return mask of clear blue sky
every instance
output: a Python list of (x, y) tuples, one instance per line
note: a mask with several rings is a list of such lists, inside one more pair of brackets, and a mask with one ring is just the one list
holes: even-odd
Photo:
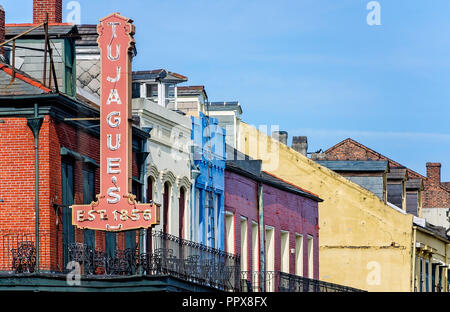
[[(295, 135), (308, 135), (310, 151), (328, 148), (348, 136), (425, 175), (425, 162), (441, 162), (443, 181), (450, 181), (450, 0), (379, 0), (381, 7), (381, 26), (367, 26), (367, 0), (127, 0), (81, 0), (81, 23), (96, 24), (98, 19), (116, 11), (133, 19), (137, 28), (136, 40), (139, 54), (134, 63), (134, 70), (164, 68), (188, 76), (189, 84), (206, 86), (211, 101), (239, 100), (244, 110), (243, 120), (254, 125), (279, 125), (281, 130), (288, 130), (290, 139)], [(3, 0), (8, 23), (32, 22), (32, 0)], [(64, 0), (64, 7), (70, 1)]]

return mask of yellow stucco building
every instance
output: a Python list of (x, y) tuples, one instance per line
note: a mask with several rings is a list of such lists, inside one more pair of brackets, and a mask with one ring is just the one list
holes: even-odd
[[(426, 232), (421, 228), (413, 225), (413, 216), (394, 209), (386, 204), (373, 193), (315, 162), (253, 127), (241, 122), (240, 129), (240, 140), (237, 149), (253, 158), (263, 160), (263, 169), (316, 194), (324, 200), (319, 206), (319, 272), (321, 280), (371, 291), (414, 291), (420, 264), (420, 257), (431, 259), (429, 251), (433, 248), (443, 254), (442, 261), (444, 265), (448, 264), (446, 249), (447, 243)], [(446, 277), (447, 270), (444, 266), (441, 277)], [(425, 261), (421, 261), (423, 268), (425, 268)]]
[(415, 238), (416, 243), (413, 251), (414, 267), (413, 266), (414, 277), (412, 289), (418, 292), (424, 292), (435, 291), (449, 292), (448, 280), (449, 266), (449, 240), (443, 238), (442, 235), (437, 235), (436, 231), (430, 230), (430, 228), (424, 228), (418, 225), (414, 225), (413, 230), (413, 235)]

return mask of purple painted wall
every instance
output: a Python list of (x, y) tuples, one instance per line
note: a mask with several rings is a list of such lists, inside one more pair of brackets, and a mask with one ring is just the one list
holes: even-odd
[[(281, 267), (281, 231), (289, 231), (289, 272), (295, 275), (295, 254), (290, 253), (290, 249), (295, 249), (295, 235), (299, 234), (303, 235), (303, 276), (308, 277), (307, 240), (309, 235), (313, 237), (313, 275), (314, 279), (319, 279), (319, 268), (318, 229), (317, 225), (318, 213), (318, 203), (312, 199), (295, 194), (263, 183), (264, 225), (274, 227), (275, 242), (274, 249), (275, 256), (274, 271), (280, 271)], [(248, 248), (248, 271), (256, 271), (260, 269), (252, 267), (252, 221), (259, 223), (258, 220), (258, 187), (256, 181), (248, 177), (226, 170), (225, 173), (225, 211), (230, 212), (234, 214), (234, 235), (235, 239), (234, 250), (226, 250), (229, 252), (241, 254), (240, 245), (241, 247), (241, 217), (247, 218)]]

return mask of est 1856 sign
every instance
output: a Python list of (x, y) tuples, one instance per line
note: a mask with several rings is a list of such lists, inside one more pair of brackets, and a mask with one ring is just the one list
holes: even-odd
[(97, 197), (97, 201), (93, 202), (89, 205), (72, 205), (72, 223), (79, 228), (109, 231), (119, 231), (143, 228), (147, 228), (159, 223), (159, 207), (155, 205), (136, 203), (135, 196), (130, 193), (131, 189), (132, 132), (131, 123), (131, 66), (132, 52), (135, 42), (133, 38), (135, 28), (131, 20), (122, 16), (118, 12), (101, 19), (97, 29), (99, 35), (98, 42), (101, 53), (101, 95), (100, 118), (100, 172), (100, 193)]

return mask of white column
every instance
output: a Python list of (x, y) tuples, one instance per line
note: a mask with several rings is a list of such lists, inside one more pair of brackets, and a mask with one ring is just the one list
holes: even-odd
[(177, 110), (178, 110), (177, 97), (177, 86), (175, 83), (174, 88), (174, 109)]
[(140, 86), (140, 98), (145, 98), (147, 97), (146, 90), (146, 85), (145, 83), (141, 83)]
[(165, 106), (164, 101), (164, 87), (163, 89), (164, 85), (160, 82), (158, 84), (158, 103), (159, 105), (164, 107)]

